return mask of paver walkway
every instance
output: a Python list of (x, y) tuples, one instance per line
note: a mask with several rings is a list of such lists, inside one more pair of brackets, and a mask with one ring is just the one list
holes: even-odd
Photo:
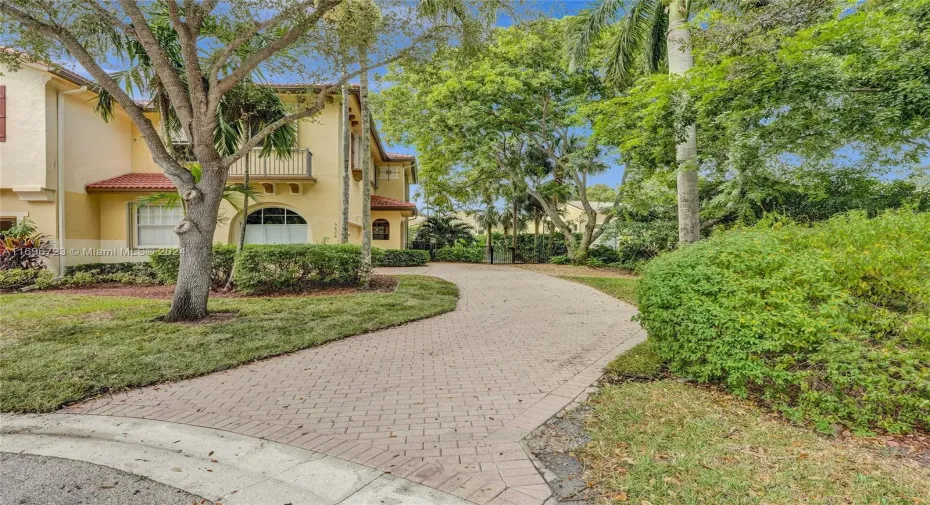
[(332, 343), (194, 379), (133, 390), (70, 407), (65, 412), (146, 418), (215, 428), (289, 444), (356, 462), (483, 504), (540, 504), (551, 492), (518, 441), (572, 401), (600, 376), (608, 360), (646, 338), (643, 330), (631, 319), (636, 309), (586, 286), (513, 267), (485, 265), (433, 264), (423, 269), (385, 269), (384, 273), (414, 273), (438, 276), (458, 284), (461, 292), (457, 310), (441, 316)]

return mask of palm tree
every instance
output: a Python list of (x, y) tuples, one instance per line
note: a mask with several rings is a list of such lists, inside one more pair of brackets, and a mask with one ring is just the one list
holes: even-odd
[[(606, 32), (612, 33), (605, 49), (607, 54), (602, 66), (606, 79), (621, 88), (627, 85), (638, 72), (654, 73), (660, 70), (663, 62), (667, 63), (669, 75), (682, 75), (694, 66), (690, 33), (687, 23), (690, 11), (690, 0), (603, 0), (595, 8), (581, 12), (573, 21), (568, 30), (568, 36), (571, 67), (579, 67), (586, 63), (590, 47)], [(676, 146), (679, 236), (680, 244), (692, 243), (700, 239), (696, 134), (695, 124), (682, 125), (685, 135), (684, 140)], [(616, 30), (611, 30), (614, 24), (619, 24)]]
[(486, 198), (483, 204), (483, 208), (479, 210), (468, 211), (468, 214), (472, 216), (485, 233), (486, 243), (485, 241), (486, 256), (490, 258), (493, 238), (493, 228), (501, 224), (503, 217), (495, 205), (492, 198)]
[(470, 243), (474, 240), (471, 227), (467, 224), (458, 220), (455, 216), (451, 215), (439, 214), (427, 217), (423, 224), (418, 228), (415, 240), (429, 243), (437, 248), (448, 247), (462, 242)]

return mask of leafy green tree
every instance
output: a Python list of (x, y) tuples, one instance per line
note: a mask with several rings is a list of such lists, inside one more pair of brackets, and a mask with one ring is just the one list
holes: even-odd
[[(579, 135), (588, 125), (586, 119), (578, 114), (578, 107), (599, 95), (601, 83), (592, 72), (569, 72), (564, 60), (563, 26), (559, 21), (541, 20), (495, 31), (489, 46), (476, 55), (454, 47), (442, 48), (430, 61), (392, 66), (385, 80), (398, 84), (381, 92), (379, 99), (385, 134), (390, 140), (414, 145), (420, 155), (422, 183), (426, 187), (455, 185), (459, 182), (485, 178), (521, 187), (541, 204), (552, 223), (564, 236), (574, 259), (583, 260), (590, 245), (603, 231), (585, 194), (588, 176), (607, 170), (597, 141)], [(584, 205), (589, 225), (577, 241), (573, 229), (563, 220), (551, 198), (553, 184), (573, 187)], [(525, 160), (537, 152), (552, 166), (544, 170), (538, 163), (530, 167)]]
[[(424, 53), (449, 36), (466, 42), (474, 38), (499, 5), (495, 2), (472, 3), (466, 0), (431, 0), (413, 4), (400, 0), (382, 0), (386, 16), (370, 63), (343, 73), (338, 69), (338, 48), (332, 28), (321, 22), (343, 0), (317, 0), (240, 2), (219, 8), (219, 1), (183, 2), (163, 0), (154, 6), (126, 0), (69, 2), (54, 0), (6, 0), (0, 3), (0, 34), (8, 44), (50, 64), (67, 53), (90, 75), (97, 87), (110, 95), (138, 128), (155, 161), (174, 184), (188, 211), (176, 228), (182, 250), (179, 279), (166, 321), (197, 320), (206, 316), (210, 283), (212, 243), (229, 167), (261, 144), (277, 128), (320, 114), (331, 94), (351, 79), (390, 62)], [(214, 142), (223, 97), (256, 71), (300, 78), (306, 82), (332, 83), (306, 92), (286, 116), (261, 128), (242, 142), (232, 154), (222, 155)], [(203, 171), (199, 182), (172, 153), (170, 146), (134, 98), (105, 67), (127, 63), (119, 57), (119, 41), (125, 37), (138, 42), (169, 102), (159, 106), (174, 113), (195, 157)], [(180, 68), (158, 39), (165, 29), (177, 33), (177, 46), (171, 46), (180, 56)], [(0, 51), (0, 59), (15, 70), (19, 62), (16, 55)], [(170, 26), (164, 28), (159, 10), (166, 11)], [(259, 38), (263, 44), (248, 45)]]
[(587, 188), (587, 194), (591, 201), (606, 202), (614, 202), (617, 198), (617, 190), (604, 184), (595, 184)]
[[(572, 20), (567, 30), (570, 56), (574, 67), (587, 63), (589, 49), (604, 35), (609, 37), (604, 50), (603, 69), (607, 80), (621, 87), (626, 87), (641, 70), (650, 73), (658, 72), (665, 63), (669, 75), (682, 76), (694, 66), (690, 28), (688, 24), (691, 2), (687, 0), (602, 0), (596, 7), (582, 12)], [(700, 218), (696, 128), (694, 123), (685, 121), (673, 125), (676, 132), (675, 160), (678, 172), (678, 206), (679, 240), (684, 244), (700, 240)]]

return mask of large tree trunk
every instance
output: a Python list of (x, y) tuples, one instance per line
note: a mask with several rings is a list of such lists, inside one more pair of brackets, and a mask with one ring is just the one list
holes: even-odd
[[(362, 263), (360, 275), (361, 286), (366, 289), (370, 288), (372, 272), (371, 249), (371, 210), (370, 206), (371, 184), (370, 123), (370, 115), (368, 99), (368, 75), (364, 71), (360, 76), (361, 126), (361, 139), (362, 191)], [(367, 68), (367, 51), (363, 48), (360, 52), (360, 63), (362, 68)]]
[(212, 260), (212, 243), (227, 173), (216, 164), (203, 166), (203, 176), (196, 189), (181, 197), (186, 201), (186, 215), (174, 229), (179, 236), (180, 246), (180, 267), (171, 308), (164, 320), (169, 322), (199, 320), (207, 315), (207, 301), (211, 286)]
[[(344, 244), (348, 242), (349, 238), (349, 210), (350, 188), (350, 144), (351, 138), (350, 133), (351, 123), (349, 117), (349, 84), (345, 83), (342, 87), (342, 155), (343, 159), (342, 174), (342, 198), (341, 221), (341, 232), (340, 241)], [(346, 73), (345, 68), (342, 73)]]
[[(695, 124), (685, 126), (686, 132), (685, 140), (676, 146), (676, 158), (678, 165), (677, 183), (678, 203), (679, 240), (680, 245), (696, 242), (700, 239), (700, 207), (698, 193), (698, 186), (696, 134)], [(691, 36), (687, 26), (685, 0), (674, 0), (669, 7), (669, 30), (667, 36), (667, 45), (669, 68), (669, 74), (682, 75), (693, 67)]]

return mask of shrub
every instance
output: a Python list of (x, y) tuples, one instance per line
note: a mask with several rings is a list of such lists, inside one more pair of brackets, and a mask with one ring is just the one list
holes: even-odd
[(49, 257), (53, 250), (47, 236), (37, 232), (34, 224), (29, 219), (25, 219), (0, 234), (0, 270), (40, 270), (45, 268), (45, 259)]
[(389, 250), (373, 249), (372, 254), (372, 258), (374, 266), (391, 266), (395, 267), (412, 266), (421, 266), (427, 264), (429, 260), (429, 251), (408, 249), (404, 250)]
[(677, 245), (678, 237), (677, 221), (654, 220), (647, 222), (616, 222), (614, 232), (616, 236), (618, 261), (628, 264), (636, 263), (648, 260), (666, 251), (674, 249)]
[[(140, 284), (144, 285), (159, 283), (159, 279), (150, 262), (120, 262), (116, 263), (91, 263), (75, 265), (66, 267), (66, 276), (62, 279), (64, 283), (71, 286), (111, 282), (118, 282), (124, 284)], [(88, 282), (81, 282), (86, 277), (75, 278), (78, 274), (89, 274), (93, 280)]]
[[(218, 289), (226, 286), (232, 272), (236, 254), (236, 245), (214, 244), (213, 249), (211, 280), (212, 289)], [(149, 258), (149, 262), (159, 282), (166, 284), (172, 284), (176, 283), (180, 265), (179, 249), (163, 249), (152, 252)]]
[(607, 265), (603, 261), (598, 258), (594, 257), (589, 257), (586, 262), (587, 266), (594, 268), (602, 268), (606, 266)]
[(455, 247), (446, 247), (439, 249), (435, 252), (435, 261), (444, 262), (455, 262), (478, 263), (484, 262), (485, 253), (484, 249), (477, 247), (471, 247), (457, 246)]
[(149, 262), (127, 262), (101, 263), (89, 263), (67, 266), (65, 271), (65, 275), (72, 275), (79, 272), (93, 272), (99, 275), (125, 274), (127, 273), (142, 277), (147, 276), (154, 278), (156, 277), (152, 266)]
[(571, 260), (568, 256), (564, 255), (558, 255), (550, 258), (550, 264), (563, 265), (570, 264)]
[(783, 223), (727, 232), (652, 260), (646, 267), (637, 295), (643, 324), (673, 370), (701, 381), (721, 382), (737, 394), (754, 393), (795, 420), (812, 420), (822, 430), (837, 422), (862, 430), (878, 428), (900, 433), (916, 427), (930, 430), (930, 245), (930, 214), (894, 210), (871, 220), (863, 213), (844, 214), (812, 227)]
[(620, 257), (616, 249), (603, 245), (594, 245), (589, 248), (588, 253), (588, 259), (596, 259), (603, 264), (610, 264), (620, 262)]
[(353, 285), (358, 283), (361, 264), (361, 247), (354, 245), (298, 244), (290, 245), (254, 245), (246, 246), (236, 261), (234, 280), (237, 290), (247, 293), (264, 293), (284, 291), (298, 291), (324, 286)]
[(47, 282), (52, 279), (54, 274), (50, 271), (45, 269), (5, 269), (0, 271), (0, 290), (10, 290), (19, 289), (36, 283)]

